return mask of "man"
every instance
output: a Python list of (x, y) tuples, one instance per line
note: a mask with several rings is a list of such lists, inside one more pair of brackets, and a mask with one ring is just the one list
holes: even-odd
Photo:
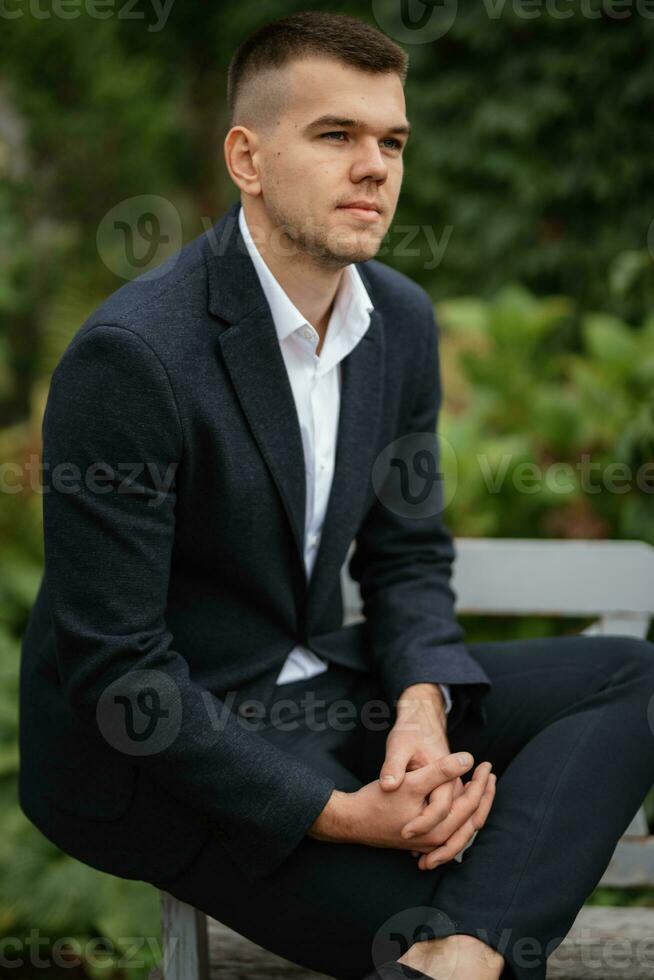
[[(144, 276), (118, 290), (78, 329), (53, 374), (43, 425), (45, 574), (24, 638), (21, 678), (21, 804), (28, 817), (66, 852), (111, 874), (153, 882), (287, 959), (335, 977), (544, 978), (547, 957), (569, 928), (654, 779), (646, 711), (654, 689), (654, 645), (623, 636), (467, 644), (452, 609), (452, 539), (431, 499), (423, 508), (415, 481), (398, 493), (404, 475), (434, 474), (434, 437), (441, 398), (437, 337), (430, 298), (420, 286), (374, 258), (391, 223), (399, 197), (409, 127), (403, 98), (407, 55), (380, 32), (347, 16), (303, 12), (266, 26), (245, 41), (229, 65), (226, 165), (242, 199), (207, 233), (189, 244), (154, 276)], [(344, 626), (339, 572), (354, 540), (349, 569), (361, 588), (365, 622)], [(332, 715), (335, 706), (348, 708), (348, 724)]]

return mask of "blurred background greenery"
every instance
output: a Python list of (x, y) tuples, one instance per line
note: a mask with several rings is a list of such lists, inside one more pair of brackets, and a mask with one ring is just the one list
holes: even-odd
[[(406, 156), (406, 176), (394, 226), (430, 227), (443, 247), (435, 260), (427, 232), (409, 241), (394, 233), (380, 258), (417, 279), (436, 303), (445, 394), (440, 431), (457, 451), (457, 487), (445, 516), (455, 535), (639, 539), (653, 544), (654, 424), (653, 126), (654, 22), (645, 5), (559, 4), (569, 15), (513, 3), (480, 3), (458, 10), (448, 30), (432, 43), (402, 43), (411, 59), (405, 97), (414, 132)], [(275, 0), (208, 5), (198, 0), (172, 0), (163, 18), (150, 3), (7, 2), (0, 13), (0, 454), (3, 477), (0, 520), (0, 937), (97, 937), (154, 936), (154, 947), (137, 951), (143, 965), (119, 968), (116, 957), (59, 972), (63, 976), (145, 977), (157, 959), (158, 907), (155, 889), (97, 873), (58, 851), (27, 823), (17, 804), (17, 680), (21, 636), (40, 576), (42, 559), (40, 479), (16, 479), (39, 459), (41, 420), (51, 371), (83, 319), (123, 281), (100, 258), (96, 236), (102, 217), (120, 201), (151, 193), (169, 200), (181, 217), (184, 242), (204, 232), (239, 197), (224, 168), (226, 66), (235, 48), (258, 25), (301, 8)], [(471, 640), (561, 633), (584, 627), (583, 621), (462, 620)], [(519, 492), (512, 477), (522, 463), (545, 467), (559, 461), (570, 465), (565, 491), (545, 484), (537, 493)], [(370, 5), (353, 1), (335, 8), (382, 27), (389, 0)], [(592, 902), (653, 904), (653, 894), (596, 890)], [(632, 478), (625, 492), (606, 488), (599, 475), (618, 462)], [(492, 470), (508, 467), (498, 492), (490, 493), (479, 459), (482, 454)], [(579, 467), (582, 459), (595, 463), (598, 491), (588, 492)], [(37, 974), (26, 966), (13, 977)], [(648, 484), (632, 477), (649, 471)]]

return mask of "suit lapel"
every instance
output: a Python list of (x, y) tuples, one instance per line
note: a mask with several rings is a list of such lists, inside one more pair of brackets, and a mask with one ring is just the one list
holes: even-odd
[(315, 617), (335, 584), (334, 576), (339, 572), (357, 528), (369, 487), (378, 425), (381, 409), (384, 375), (384, 344), (383, 319), (378, 310), (372, 310), (370, 327), (356, 346), (342, 362), (342, 383), (334, 475), (309, 591), (309, 616)]
[[(232, 324), (218, 336), (222, 355), (245, 416), (282, 499), (292, 531), (299, 561), (304, 569), (304, 536), (306, 497), (305, 461), (296, 407), (270, 309), (238, 228), (239, 203), (208, 233), (205, 248), (209, 286), (209, 311)], [(308, 615), (313, 619), (329, 595), (353, 537), (368, 490), (384, 380), (384, 326), (381, 312), (373, 309), (369, 328), (357, 345), (342, 362), (342, 382), (334, 474), (319, 546), (308, 592)], [(364, 266), (357, 267), (370, 291)]]
[(261, 452), (281, 495), (292, 529), (297, 551), (301, 557), (303, 550), (306, 486), (304, 456), (299, 423), (292, 390), (269, 308), (267, 304), (249, 313), (219, 337), (225, 364), (229, 372), (242, 408)]

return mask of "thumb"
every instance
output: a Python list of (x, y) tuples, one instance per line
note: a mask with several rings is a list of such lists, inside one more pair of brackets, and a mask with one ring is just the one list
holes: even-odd
[(380, 773), (379, 782), (383, 789), (392, 790), (400, 786), (405, 775), (406, 767), (410, 754), (396, 750), (389, 753), (386, 757)]
[(444, 756), (435, 762), (416, 770), (416, 787), (424, 791), (425, 795), (437, 786), (449, 780), (459, 777), (468, 770), (474, 764), (474, 759), (470, 752), (457, 752)]

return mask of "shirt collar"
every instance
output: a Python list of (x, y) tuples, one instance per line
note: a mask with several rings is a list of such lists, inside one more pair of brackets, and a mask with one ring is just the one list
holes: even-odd
[[(370, 313), (374, 308), (360, 275), (354, 263), (345, 267), (336, 295), (327, 333), (332, 333), (332, 326), (336, 326), (340, 338), (356, 342), (364, 335), (370, 324)], [(239, 211), (239, 227), (247, 249), (256, 271), (271, 312), (278, 338), (281, 341), (300, 328), (307, 325), (307, 321), (273, 275), (253, 240), (246, 221), (243, 206)]]

